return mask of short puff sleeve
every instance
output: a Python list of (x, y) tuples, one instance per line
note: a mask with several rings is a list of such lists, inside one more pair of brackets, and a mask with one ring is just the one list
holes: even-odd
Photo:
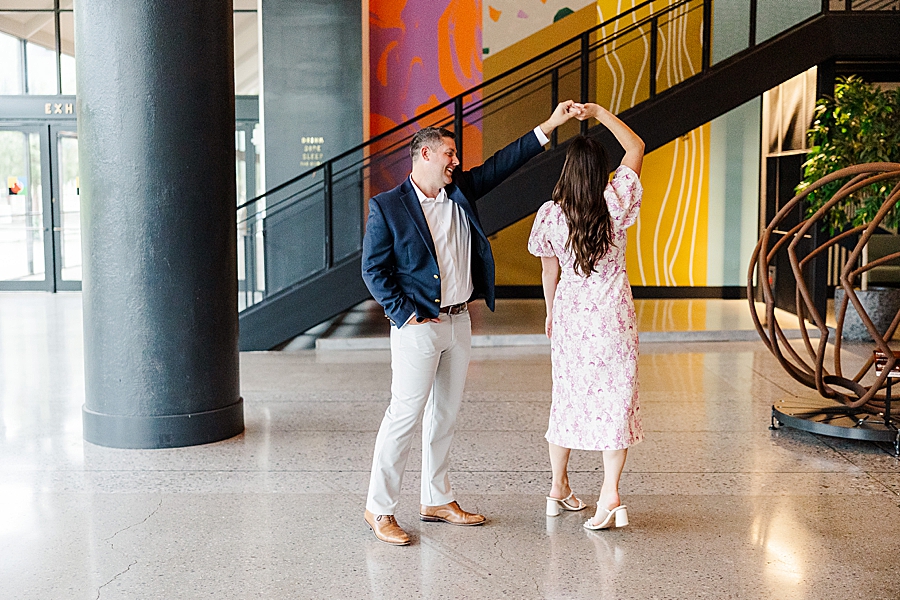
[(621, 228), (626, 228), (632, 225), (637, 219), (642, 199), (643, 189), (638, 175), (630, 168), (621, 164), (616, 170), (612, 179), (605, 189), (604, 196), (612, 218)]
[(528, 251), (533, 255), (540, 257), (551, 257), (556, 255), (549, 237), (552, 223), (552, 210), (555, 203), (551, 200), (542, 205), (536, 214), (534, 223), (528, 241)]

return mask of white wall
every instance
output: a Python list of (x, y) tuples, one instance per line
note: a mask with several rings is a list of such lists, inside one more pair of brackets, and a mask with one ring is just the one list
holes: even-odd
[(752, 252), (758, 238), (759, 210), (761, 100), (757, 98), (712, 121), (710, 127), (710, 160), (709, 183), (707, 286), (724, 286), (745, 285), (747, 269)]

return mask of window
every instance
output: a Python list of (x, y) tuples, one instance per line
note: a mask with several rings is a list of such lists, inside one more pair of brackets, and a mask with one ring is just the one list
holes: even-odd
[[(234, 14), (234, 57), (235, 95), (259, 95), (258, 23), (256, 11), (240, 11), (236, 10)], [(235, 9), (240, 4), (235, 1)]]
[(45, 95), (54, 95), (58, 93), (57, 82), (57, 57), (55, 51), (31, 42), (25, 42), (25, 68), (27, 76), (26, 81), (27, 85), (26, 89), (28, 94)]
[(61, 12), (59, 21), (61, 50), (60, 57), (61, 84), (62, 88), (61, 93), (67, 95), (75, 95), (76, 91), (75, 72), (75, 55), (74, 14), (70, 12)]
[(20, 94), (24, 93), (24, 79), (22, 67), (23, 62), (22, 57), (23, 47), (21, 42), (18, 38), (4, 33), (0, 33), (0, 64), (5, 65), (0, 71), (0, 95)]
[[(0, 95), (34, 94), (39, 95), (74, 95), (76, 91), (74, 17), (72, 0), (22, 0), (21, 5), (0, 11), (0, 79)], [(234, 0), (235, 94), (240, 95), (259, 95), (258, 21), (257, 16), (258, 0)]]
[[(24, 94), (55, 95), (60, 93), (60, 61), (62, 57), (57, 47), (57, 33), (62, 15), (70, 26), (72, 22), (72, 11), (55, 11), (52, 1), (31, 1), (32, 9), (9, 10), (0, 12), (0, 64), (4, 65), (4, 72), (0, 74), (0, 94)], [(74, 41), (71, 32), (63, 42), (63, 53), (68, 53), (68, 58), (74, 61)]]

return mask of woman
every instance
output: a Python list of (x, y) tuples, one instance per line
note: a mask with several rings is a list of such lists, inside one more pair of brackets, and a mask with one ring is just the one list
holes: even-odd
[(628, 447), (644, 439), (639, 410), (637, 373), (638, 341), (633, 300), (625, 269), (626, 228), (636, 221), (643, 191), (639, 179), (644, 150), (643, 141), (611, 112), (591, 103), (573, 107), (579, 119), (596, 118), (613, 133), (626, 152), (610, 182), (607, 155), (601, 144), (591, 138), (577, 137), (570, 145), (562, 172), (551, 199), (538, 210), (528, 244), (529, 252), (541, 258), (543, 287), (547, 309), (546, 334), (550, 337), (553, 375), (551, 416), (547, 434), (553, 481), (547, 501), (547, 515), (556, 516), (561, 510), (578, 511), (587, 506), (571, 491), (566, 473), (570, 449), (602, 450), (604, 477), (596, 512), (583, 526), (591, 530), (628, 525), (626, 507), (621, 503), (618, 489)]

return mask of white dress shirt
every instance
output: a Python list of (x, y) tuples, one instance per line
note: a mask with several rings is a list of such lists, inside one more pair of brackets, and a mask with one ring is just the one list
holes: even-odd
[[(457, 202), (451, 201), (443, 187), (435, 198), (428, 198), (409, 177), (420, 203), (434, 243), (440, 275), (441, 287), (440, 307), (446, 307), (468, 301), (474, 290), (471, 269), (471, 236), (469, 220)], [(549, 139), (538, 126), (533, 130), (541, 146), (547, 144)]]
[(444, 307), (466, 302), (471, 296), (474, 290), (471, 272), (471, 236), (469, 220), (458, 203), (451, 201), (443, 187), (435, 198), (427, 198), (410, 177), (412, 184), (418, 198), (434, 242), (441, 283), (440, 306)]

